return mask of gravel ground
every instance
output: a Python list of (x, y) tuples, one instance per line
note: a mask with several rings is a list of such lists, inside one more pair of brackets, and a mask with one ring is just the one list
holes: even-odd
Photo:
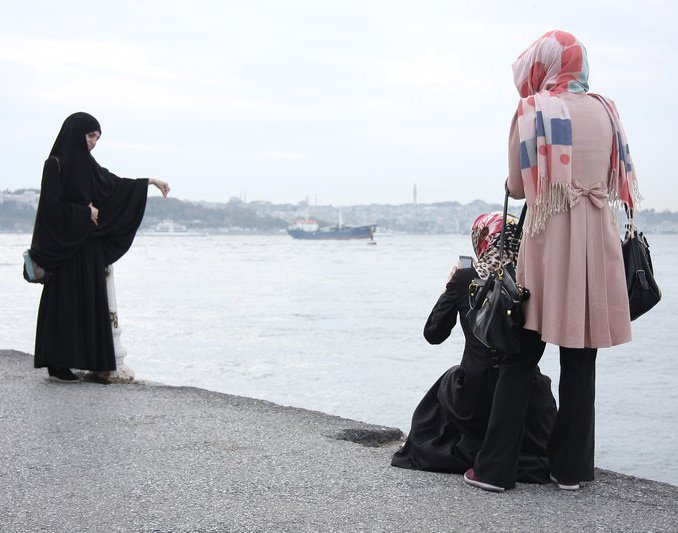
[(435, 532), (453, 531), (678, 531), (678, 487), (598, 469), (595, 481), (570, 494), (551, 486), (520, 485), (500, 495), (464, 486), (461, 476), (404, 470), (390, 467), (390, 457), (397, 447), (399, 431), (301, 409), (280, 406), (268, 402), (189, 388), (149, 384), (105, 385), (83, 382), (72, 386), (47, 381), (45, 370), (34, 370), (29, 354), (0, 350), (0, 531), (100, 531), (105, 532), (206, 531), (247, 532), (360, 531)]

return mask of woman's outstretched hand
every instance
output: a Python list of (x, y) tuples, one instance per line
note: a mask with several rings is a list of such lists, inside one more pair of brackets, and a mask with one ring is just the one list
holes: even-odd
[(90, 208), (91, 212), (91, 220), (96, 224), (94, 225), (98, 225), (98, 218), (99, 210), (90, 202), (91, 203), (87, 206)]
[(164, 197), (167, 197), (170, 191), (170, 188), (167, 182), (164, 181), (156, 178), (149, 178), (149, 185), (153, 185), (159, 189)]

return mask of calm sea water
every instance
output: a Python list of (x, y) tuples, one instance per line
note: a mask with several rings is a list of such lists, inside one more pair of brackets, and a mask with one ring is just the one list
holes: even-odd
[[(282, 236), (138, 237), (131, 251), (116, 264), (117, 293), (123, 343), (128, 351), (127, 361), (139, 378), (175, 385), (188, 385), (292, 405), (408, 430), (413, 409), (438, 376), (461, 359), (463, 336), (459, 327), (442, 346), (428, 346), (421, 334), (426, 317), (443, 288), (449, 270), (459, 254), (471, 254), (468, 236), (379, 236), (376, 247), (362, 242), (303, 242)], [(674, 320), (678, 315), (678, 235), (650, 236), (654, 264), (665, 298), (652, 312), (633, 323), (634, 342), (600, 352), (598, 357), (596, 461), (598, 466), (678, 485), (678, 386), (678, 327)], [(21, 276), (21, 254), (30, 240), (28, 235), (0, 235), (0, 347), (33, 353), (34, 331), (40, 287), (25, 283)], [(540, 366), (558, 386), (557, 349), (549, 346)]]

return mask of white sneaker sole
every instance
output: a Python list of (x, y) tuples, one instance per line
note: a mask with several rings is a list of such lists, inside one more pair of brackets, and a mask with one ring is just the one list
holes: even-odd
[(495, 492), (503, 492), (505, 489), (502, 487), (497, 486), (481, 482), (482, 481), (473, 480), (469, 478), (464, 473), (464, 481), (468, 484), (475, 487), (488, 491)]
[(570, 485), (562, 484), (552, 475), (550, 475), (550, 479), (555, 483), (556, 483), (559, 489), (569, 491), (575, 491), (580, 489), (580, 485), (578, 483), (573, 485)]

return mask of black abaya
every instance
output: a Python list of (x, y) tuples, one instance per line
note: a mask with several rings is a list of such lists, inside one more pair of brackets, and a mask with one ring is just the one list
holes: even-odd
[[(54, 274), (44, 286), (38, 313), (34, 365), (38, 367), (74, 368), (97, 371), (109, 371), (116, 369), (106, 287), (105, 267), (115, 262), (129, 249), (142, 219), (146, 204), (148, 181), (120, 178), (99, 166), (87, 149), (85, 133), (101, 130), (94, 118), (84, 113), (78, 113), (66, 119), (49, 158), (44, 165), (40, 197), (30, 255), (39, 265)], [(91, 219), (90, 202), (99, 209), (98, 226)]]
[[(393, 456), (392, 465), (396, 467), (461, 474), (471, 467), (483, 441), (487, 428), (498, 372), (495, 362), (496, 356), (473, 336), (465, 317), (468, 307), (468, 285), (477, 274), (473, 268), (457, 270), (434, 307), (424, 328), (424, 336), (431, 344), (439, 344), (449, 337), (459, 315), (466, 342), (460, 365), (452, 367), (440, 377), (423, 398), (413, 413), (411, 429), (405, 444)], [(556, 415), (555, 399), (552, 394), (550, 379), (535, 368), (532, 389), (518, 467), (518, 480), (525, 482), (548, 483), (549, 479), (547, 444)]]

